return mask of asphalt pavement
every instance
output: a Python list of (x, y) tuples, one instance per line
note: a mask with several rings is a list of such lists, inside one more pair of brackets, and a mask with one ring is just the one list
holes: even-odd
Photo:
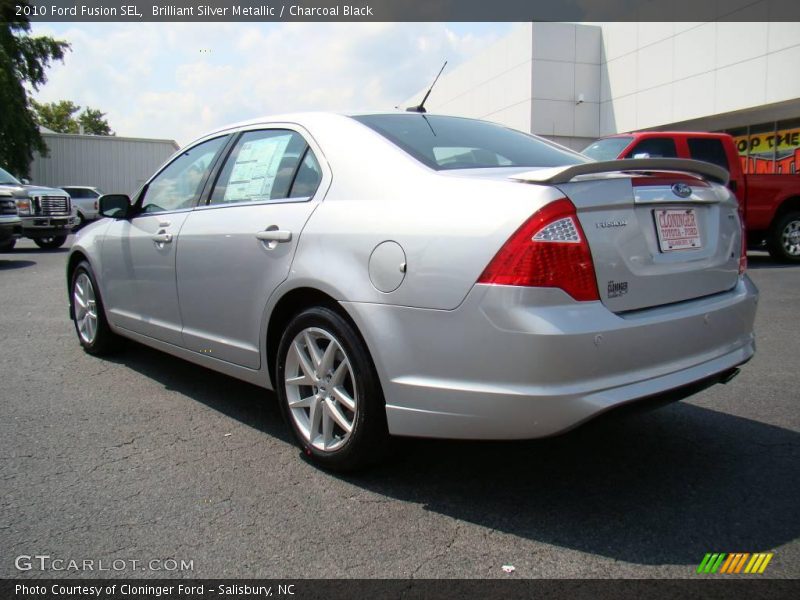
[[(763, 577), (799, 577), (800, 569), (800, 267), (776, 265), (764, 253), (751, 253), (749, 274), (761, 290), (757, 324), (757, 354), (737, 378), (681, 402), (650, 412), (610, 414), (559, 438), (526, 442), (486, 443), (399, 440), (388, 463), (357, 476), (333, 476), (309, 465), (294, 446), (271, 393), (133, 343), (112, 359), (97, 359), (82, 352), (68, 317), (65, 274), (66, 251), (41, 251), (26, 239), (14, 252), (0, 255), (0, 399), (0, 577), (334, 577), (367, 578), (691, 577), (706, 552), (775, 552)], [(91, 560), (95, 572), (72, 568), (69, 561)], [(23, 557), (47, 555), (48, 570)]]

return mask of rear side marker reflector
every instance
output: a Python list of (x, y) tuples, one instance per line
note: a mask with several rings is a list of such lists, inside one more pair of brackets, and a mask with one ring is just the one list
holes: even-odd
[(584, 233), (577, 218), (575, 207), (568, 199), (563, 198), (550, 203), (532, 215), (505, 243), (478, 279), (478, 283), (500, 285), (560, 288), (577, 301), (595, 301), (599, 299), (596, 277), (590, 250)]

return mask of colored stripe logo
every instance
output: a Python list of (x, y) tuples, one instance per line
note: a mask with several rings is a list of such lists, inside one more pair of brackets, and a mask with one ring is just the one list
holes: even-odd
[(774, 553), (707, 553), (695, 571), (699, 574), (762, 574), (773, 557)]

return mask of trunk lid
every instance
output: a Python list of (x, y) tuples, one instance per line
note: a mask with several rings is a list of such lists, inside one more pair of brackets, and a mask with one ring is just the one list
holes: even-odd
[[(611, 311), (619, 313), (689, 300), (725, 291), (735, 286), (738, 280), (742, 230), (736, 199), (724, 186), (724, 174), (681, 164), (680, 171), (655, 171), (622, 173), (619, 164), (632, 161), (612, 161), (580, 166), (582, 171), (591, 166), (596, 170), (574, 176), (562, 172), (549, 174), (539, 171), (513, 176), (520, 180), (555, 185), (573, 202), (591, 251), (601, 300)], [(667, 169), (675, 164), (659, 165), (663, 160), (652, 166)]]

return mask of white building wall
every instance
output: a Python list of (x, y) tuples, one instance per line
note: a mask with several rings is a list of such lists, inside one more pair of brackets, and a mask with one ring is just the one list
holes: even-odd
[[(532, 24), (520, 24), (509, 34), (470, 60), (444, 73), (434, 88), (425, 106), (428, 111), (495, 121), (523, 131), (531, 131), (531, 108)], [(427, 87), (403, 104), (409, 106), (418, 104), (426, 91)]]
[(800, 96), (800, 23), (755, 22), (766, 14), (767, 0), (747, 6), (739, 17), (753, 18), (753, 22), (668, 23), (603, 23), (603, 64), (601, 78), (600, 134), (605, 135), (690, 121), (720, 114), (753, 109), (768, 104), (797, 100)]
[[(579, 150), (597, 136), (637, 130), (675, 126), (679, 128), (719, 129), (800, 116), (800, 23), (758, 22), (767, 14), (769, 0), (749, 3), (731, 18), (752, 20), (748, 22), (626, 22), (586, 24), (554, 23), (520, 24), (513, 32), (478, 55), (442, 76), (426, 105), (430, 111), (493, 120), (521, 130), (537, 133)], [(426, 89), (405, 103), (406, 107), (418, 103)], [(715, 10), (709, 9), (707, 18), (717, 18)]]
[(162, 140), (69, 134), (43, 133), (43, 138), (48, 147), (48, 157), (36, 155), (31, 166), (31, 179), (33, 183), (48, 186), (88, 185), (98, 187), (107, 193), (118, 193), (133, 194), (179, 147), (173, 140)]
[(560, 23), (534, 23), (532, 27), (533, 48), (532, 75), (531, 133), (543, 135), (572, 147), (581, 148), (599, 135), (599, 92), (602, 45), (601, 28), (594, 26)]
[[(512, 32), (469, 61), (442, 75), (425, 105), (428, 111), (495, 121), (520, 130), (541, 134), (571, 147), (582, 148), (599, 134), (599, 91), (601, 56), (601, 30), (598, 26), (555, 23), (529, 23), (516, 26)], [(426, 88), (405, 102), (405, 107), (418, 104), (425, 92)], [(585, 99), (577, 105), (580, 93)]]

